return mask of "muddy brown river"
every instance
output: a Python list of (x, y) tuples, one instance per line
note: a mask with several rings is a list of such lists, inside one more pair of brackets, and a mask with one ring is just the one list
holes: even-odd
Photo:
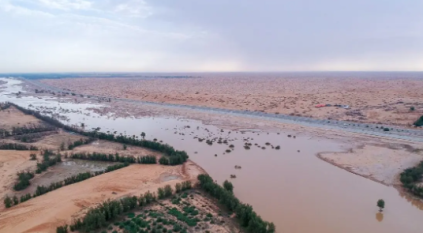
[[(236, 196), (242, 201), (251, 204), (254, 208), (265, 220), (275, 222), (278, 232), (299, 233), (400, 233), (414, 233), (423, 232), (423, 206), (421, 201), (415, 201), (402, 195), (395, 189), (353, 174), (327, 163), (316, 157), (318, 152), (347, 150), (348, 146), (332, 140), (309, 136), (305, 133), (296, 135), (291, 132), (270, 133), (259, 131), (227, 131), (211, 125), (205, 125), (198, 121), (170, 117), (131, 119), (108, 119), (93, 113), (89, 116), (70, 112), (67, 116), (71, 120), (66, 124), (79, 124), (83, 122), (88, 129), (100, 127), (103, 132), (109, 131), (139, 136), (141, 132), (145, 132), (150, 140), (155, 138), (171, 145), (177, 149), (187, 151), (193, 161), (200, 165), (220, 184), (227, 179), (234, 184)], [(72, 109), (84, 109), (86, 105), (66, 104), (26, 97), (18, 99), (2, 95), (0, 101), (8, 100), (23, 106), (53, 106)], [(386, 205), (384, 213), (379, 213), (375, 203), (381, 198), (385, 199)], [(215, 141), (212, 146), (207, 144), (206, 139), (220, 138), (229, 142), (220, 144)], [(245, 142), (253, 144), (248, 150), (243, 147)], [(230, 149), (231, 143), (234, 147), (229, 153), (225, 151)], [(296, 136), (296, 138), (288, 137), (288, 133)], [(279, 145), (280, 150), (271, 149)], [(205, 139), (200, 143), (198, 137)], [(235, 175), (234, 180), (229, 177)], [(234, 168), (241, 165), (240, 169)]]

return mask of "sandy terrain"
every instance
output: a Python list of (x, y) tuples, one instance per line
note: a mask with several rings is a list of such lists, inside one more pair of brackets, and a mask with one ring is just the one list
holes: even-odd
[[(32, 170), (36, 165), (36, 161), (29, 160), (29, 159), (32, 152), (28, 151), (1, 150), (0, 151), (0, 199), (1, 203), (3, 203), (4, 198), (7, 194), (12, 196), (13, 192), (13, 186), (17, 179), (17, 172), (21, 171)], [(0, 206), (0, 210), (4, 210), (4, 205), (2, 204)]]
[[(204, 74), (199, 78), (153, 78), (149, 79), (123, 78), (82, 78), (42, 80), (41, 82), (79, 93), (160, 102), (173, 103), (265, 112), (271, 113), (292, 114), (327, 119), (349, 120), (362, 122), (383, 123), (402, 125), (408, 125), (412, 123), (423, 114), (423, 91), (423, 79), (405, 76), (393, 77), (377, 77), (371, 78), (366, 76), (342, 77), (336, 77), (320, 75), (299, 77), (287, 74)], [(333, 104), (349, 105), (350, 109), (331, 107), (315, 108), (317, 104)], [(412, 106), (415, 110), (411, 111)]]
[(41, 121), (34, 117), (29, 115), (26, 115), (15, 108), (13, 107), (8, 107), (10, 108), (0, 111), (0, 129), (3, 129), (10, 130), (14, 127), (21, 127), (28, 124), (35, 125), (39, 124)]
[(334, 153), (322, 153), (318, 155), (321, 159), (340, 167), (355, 174), (360, 175), (378, 182), (388, 185), (399, 185), (401, 184), (398, 178), (398, 174), (402, 172), (404, 169), (415, 166), (423, 160), (423, 151), (419, 150), (409, 149), (411, 147), (392, 144), (390, 146), (382, 145), (377, 145), (368, 144), (352, 149), (346, 152)]
[[(114, 199), (129, 195), (137, 195), (150, 191), (156, 192), (157, 188), (169, 184), (173, 186), (182, 180), (191, 179), (195, 179), (196, 174), (203, 172), (201, 168), (195, 166), (189, 162), (182, 166), (173, 166), (147, 165), (135, 164), (125, 168), (98, 176), (79, 183), (66, 186), (3, 211), (0, 216), (0, 232), (55, 232), (56, 227), (65, 223), (70, 223), (72, 217), (80, 217), (88, 207), (99, 203), (108, 199)], [(179, 179), (164, 181), (157, 178), (164, 174), (170, 174), (174, 177), (179, 176)], [(189, 166), (190, 169), (183, 169), (183, 166)], [(190, 172), (184, 173), (185, 170)]]

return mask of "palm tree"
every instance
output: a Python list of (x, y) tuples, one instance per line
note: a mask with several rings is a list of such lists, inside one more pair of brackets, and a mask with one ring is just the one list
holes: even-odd
[(144, 132), (143, 133), (142, 131), (141, 136), (144, 140), (146, 135)]

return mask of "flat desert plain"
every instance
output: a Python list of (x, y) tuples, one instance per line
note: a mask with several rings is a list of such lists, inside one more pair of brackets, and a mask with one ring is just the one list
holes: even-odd
[[(367, 75), (351, 73), (339, 75), (331, 74), (326, 75), (313, 73), (307, 74), (258, 74), (232, 74), (201, 74), (181, 78), (145, 76), (134, 78), (82, 78), (41, 80), (43, 83), (78, 93), (150, 101), (164, 103), (170, 103), (254, 111), (260, 111), (268, 113), (287, 114), (325, 119), (349, 120), (358, 122), (391, 124), (395, 125), (410, 126), (423, 114), (423, 79), (408, 74), (394, 73), (384, 75), (376, 73)], [(321, 104), (330, 104), (330, 107), (315, 107)], [(349, 105), (348, 109), (332, 105)]]

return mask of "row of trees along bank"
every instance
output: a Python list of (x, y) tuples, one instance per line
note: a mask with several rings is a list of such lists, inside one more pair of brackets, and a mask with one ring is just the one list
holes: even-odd
[[(119, 200), (109, 200), (104, 202), (98, 206), (90, 209), (84, 217), (76, 220), (70, 225), (70, 230), (73, 231), (77, 230), (83, 232), (91, 232), (106, 227), (111, 222), (119, 217), (126, 212), (133, 210), (138, 207), (142, 207), (154, 202), (158, 199), (170, 197), (174, 194), (173, 189), (168, 185), (163, 188), (159, 188), (157, 194), (155, 193), (148, 192), (139, 196), (126, 197)], [(236, 213), (236, 217), (240, 222), (241, 226), (245, 228), (248, 233), (274, 233), (276, 230), (274, 224), (262, 220), (261, 217), (256, 214), (250, 205), (243, 204), (236, 198), (232, 192), (233, 186), (230, 182), (225, 181), (225, 188), (213, 182), (213, 179), (207, 175), (199, 175), (198, 179), (200, 183), (199, 187), (212, 196), (218, 199), (220, 203), (224, 205), (229, 211)], [(191, 182), (183, 182), (185, 183), (175, 185), (175, 193), (177, 193), (191, 188)], [(68, 226), (66, 225), (57, 228), (57, 232), (67, 232)], [(194, 222), (189, 226), (195, 226), (195, 220)], [(172, 209), (168, 211), (172, 215)]]
[[(91, 232), (102, 228), (107, 226), (111, 222), (116, 219), (124, 213), (133, 210), (138, 207), (143, 207), (148, 205), (154, 202), (158, 199), (161, 199), (169, 197), (176, 193), (186, 190), (191, 189), (191, 183), (188, 181), (184, 181), (186, 182), (176, 184), (174, 192), (171, 186), (167, 185), (163, 188), (159, 188), (157, 194), (149, 191), (139, 196), (133, 196), (121, 198), (120, 200), (109, 200), (104, 202), (98, 206), (89, 210), (85, 216), (81, 218), (74, 221), (69, 227), (71, 231), (77, 230), (81, 232)], [(56, 228), (58, 232), (67, 232), (68, 226), (67, 225)]]
[(201, 174), (198, 178), (201, 188), (212, 196), (218, 199), (220, 203), (224, 205), (229, 211), (233, 211), (240, 222), (241, 226), (246, 228), (248, 232), (253, 233), (275, 233), (275, 225), (271, 223), (262, 220), (262, 218), (258, 215), (257, 215), (251, 206), (247, 204), (241, 203), (237, 197), (235, 197), (232, 191), (233, 187), (229, 182), (225, 182), (225, 188), (215, 183), (209, 175)]
[(78, 174), (67, 178), (61, 181), (52, 183), (48, 186), (39, 185), (36, 190), (33, 194), (27, 194), (23, 195), (19, 198), (16, 196), (11, 197), (7, 196), (4, 200), (5, 208), (9, 208), (14, 205), (24, 202), (28, 200), (60, 188), (64, 186), (70, 185), (90, 178), (109, 172), (129, 166), (129, 163), (124, 163), (120, 164), (117, 164), (109, 166), (103, 171), (97, 171), (93, 173), (87, 172)]
[(13, 143), (3, 143), (5, 144), (0, 144), (0, 149), (3, 150), (33, 150), (35, 151), (39, 149), (35, 146), (31, 145), (28, 146), (23, 144)]
[(405, 188), (413, 194), (421, 198), (423, 198), (423, 187), (415, 184), (422, 180), (423, 172), (423, 161), (415, 167), (409, 168), (404, 170), (400, 175), (400, 180)]
[(99, 153), (95, 152), (91, 153), (86, 153), (83, 152), (79, 153), (72, 153), (69, 157), (73, 159), (89, 160), (94, 161), (101, 161), (130, 163), (131, 164), (135, 163), (146, 164), (156, 164), (157, 162), (156, 157), (154, 156), (148, 156), (150, 155), (140, 157), (126, 156), (121, 156), (117, 153), (113, 154)]
[(154, 150), (162, 153), (168, 157), (163, 157), (161, 164), (171, 165), (175, 165), (184, 163), (188, 158), (187, 152), (183, 151), (175, 150), (172, 146), (153, 141), (147, 140), (140, 140), (133, 137), (128, 136), (124, 135), (117, 135), (100, 132), (98, 130), (90, 131), (85, 131), (75, 127), (68, 126), (53, 118), (48, 116), (41, 115), (40, 112), (24, 108), (12, 103), (9, 103), (24, 113), (31, 115), (56, 127), (69, 131), (83, 135), (88, 137), (111, 141), (130, 145), (142, 147)]

